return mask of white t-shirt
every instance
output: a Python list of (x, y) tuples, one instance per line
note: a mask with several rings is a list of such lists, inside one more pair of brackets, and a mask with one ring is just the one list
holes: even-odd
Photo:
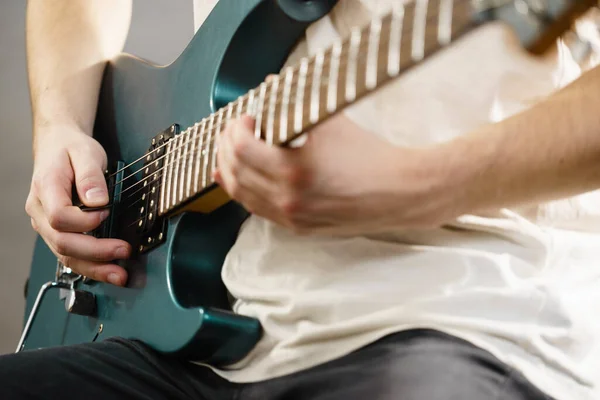
[[(495, 216), (464, 215), (451, 224), (459, 229), (442, 228), (425, 231), (398, 230), (387, 234), (345, 238), (314, 236), (300, 237), (256, 215), (246, 220), (221, 272), (225, 284), (237, 300), (234, 311), (260, 319), (266, 333), (253, 351), (239, 365), (216, 373), (236, 382), (256, 381), (285, 375), (337, 358), (393, 332), (414, 327), (430, 327), (461, 337), (493, 353), (497, 358), (523, 372), (532, 383), (559, 400), (588, 400), (600, 398), (600, 192), (594, 192), (525, 209), (500, 209)], [(596, 63), (596, 55), (578, 63), (563, 42), (557, 42), (557, 51), (538, 61), (523, 53), (507, 28), (496, 23), (482, 28), (423, 65), (407, 72), (390, 85), (344, 111), (354, 122), (398, 145), (413, 146), (448, 140), (486, 123), (502, 120), (568, 83)], [(294, 59), (328, 45), (338, 35), (345, 36), (351, 26), (369, 19), (372, 12), (385, 12), (391, 0), (340, 0), (330, 15), (311, 25), (302, 44), (295, 50)], [(199, 27), (217, 1), (195, 0), (195, 26)], [(597, 45), (597, 31), (588, 18), (578, 27)]]

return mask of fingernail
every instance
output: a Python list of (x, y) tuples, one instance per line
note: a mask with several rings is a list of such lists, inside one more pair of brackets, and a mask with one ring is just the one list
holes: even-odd
[(115, 285), (119, 285), (121, 284), (121, 280), (118, 274), (114, 273), (110, 273), (107, 278), (110, 283)]
[(124, 247), (119, 247), (115, 252), (115, 254), (116, 258), (121, 259), (123, 259), (127, 257), (128, 253), (127, 249)]
[(107, 210), (103, 210), (105, 211), (102, 211), (100, 215), (100, 219), (101, 221), (105, 220), (108, 216), (109, 215), (109, 211)]
[(101, 201), (105, 200), (107, 196), (106, 191), (100, 188), (93, 188), (88, 190), (85, 194), (86, 199), (89, 201)]

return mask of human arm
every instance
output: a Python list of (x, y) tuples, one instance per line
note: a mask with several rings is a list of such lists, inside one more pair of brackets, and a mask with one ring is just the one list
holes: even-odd
[(253, 139), (250, 118), (229, 126), (223, 134), (219, 148), (219, 170), (215, 177), (229, 194), (253, 212), (299, 232), (358, 234), (395, 228), (427, 228), (441, 225), (463, 214), (502, 207), (546, 201), (589, 191), (600, 187), (600, 75), (600, 67), (585, 74), (567, 87), (526, 111), (498, 123), (484, 126), (455, 140), (418, 149), (394, 146), (359, 128), (341, 115), (331, 119), (309, 134), (309, 140), (303, 148), (273, 148)]
[(462, 193), (455, 193), (455, 215), (505, 207), (534, 204), (572, 196), (600, 188), (600, 86), (600, 67), (596, 67), (581, 76), (571, 84), (530, 108), (499, 123), (484, 126), (473, 132), (433, 150), (441, 157), (448, 157)]
[[(33, 147), (34, 169), (30, 191), (26, 204), (26, 211), (31, 217), (33, 227), (43, 238), (58, 258), (71, 268), (96, 280), (106, 281), (110, 274), (117, 274), (115, 283), (124, 283), (126, 272), (109, 261), (127, 256), (130, 250), (126, 242), (113, 239), (97, 239), (80, 233), (94, 229), (106, 215), (101, 212), (84, 212), (72, 205), (71, 192), (74, 182), (80, 199), (87, 206), (101, 206), (109, 201), (103, 175), (106, 164), (106, 153), (92, 137), (92, 133), (100, 84), (106, 62), (122, 50), (128, 32), (131, 14), (131, 0), (29, 0), (27, 7), (26, 28), (27, 61), (33, 124)], [(116, 253), (119, 248), (124, 248), (123, 254)]]

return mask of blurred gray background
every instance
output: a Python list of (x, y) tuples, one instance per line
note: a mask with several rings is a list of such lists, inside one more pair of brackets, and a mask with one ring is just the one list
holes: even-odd
[[(26, 68), (25, 39), (25, 20), (26, 0), (0, 0), (0, 191), (2, 195), (0, 213), (0, 354), (14, 351), (22, 328), (24, 308), (23, 286), (29, 271), (33, 244), (35, 236), (24, 208), (29, 187), (32, 169), (31, 148), (31, 120)], [(192, 0), (134, 0), (133, 17), (125, 51), (160, 64), (171, 63), (185, 47), (193, 35), (193, 13)]]

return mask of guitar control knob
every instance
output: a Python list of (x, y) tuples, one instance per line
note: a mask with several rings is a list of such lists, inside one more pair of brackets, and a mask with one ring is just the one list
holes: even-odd
[(80, 290), (70, 290), (65, 300), (65, 307), (67, 312), (79, 315), (86, 316), (90, 316), (94, 314), (96, 307), (96, 302), (95, 295), (91, 292)]

